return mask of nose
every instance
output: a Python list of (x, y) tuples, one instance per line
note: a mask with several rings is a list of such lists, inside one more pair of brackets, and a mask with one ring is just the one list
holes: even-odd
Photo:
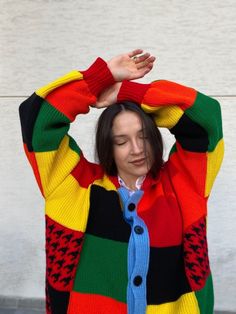
[(131, 153), (134, 154), (140, 154), (138, 153), (142, 152), (143, 146), (143, 140), (139, 139), (133, 139), (131, 143)]

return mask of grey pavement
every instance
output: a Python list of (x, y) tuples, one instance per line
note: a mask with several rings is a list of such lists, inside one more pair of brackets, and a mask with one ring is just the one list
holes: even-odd
[[(6, 309), (0, 308), (0, 314), (45, 314), (45, 311), (33, 309), (10, 309), (4, 308)], [(215, 310), (215, 314), (236, 314), (235, 312), (216, 311)]]
[(0, 314), (45, 314), (45, 311), (38, 310), (28, 309), (0, 309)]
[[(45, 300), (42, 299), (32, 298), (10, 297), (0, 295), (0, 314), (45, 314)], [(216, 310), (214, 314), (236, 314), (236, 312), (218, 311)]]

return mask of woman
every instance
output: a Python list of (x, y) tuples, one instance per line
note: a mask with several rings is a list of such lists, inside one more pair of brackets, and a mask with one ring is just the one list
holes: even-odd
[[(192, 89), (173, 82), (161, 80), (148, 84), (143, 84), (131, 81), (142, 77), (151, 71), (155, 58), (139, 49), (132, 52), (115, 57), (107, 63), (100, 58), (86, 71), (73, 71), (46, 86), (39, 89), (20, 105), (20, 113), (24, 147), (45, 201), (46, 231), (46, 258), (47, 270), (46, 279), (47, 313), (92, 314), (125, 313), (134, 314), (151, 313), (172, 314), (213, 314), (213, 290), (208, 258), (206, 232), (207, 199), (223, 158), (223, 143), (220, 107), (217, 101)], [(99, 164), (88, 162), (75, 142), (68, 134), (69, 125), (79, 113), (88, 113), (90, 105), (99, 108), (106, 107), (98, 122), (96, 146)], [(156, 126), (168, 128), (176, 139), (167, 162), (162, 162), (162, 139)]]

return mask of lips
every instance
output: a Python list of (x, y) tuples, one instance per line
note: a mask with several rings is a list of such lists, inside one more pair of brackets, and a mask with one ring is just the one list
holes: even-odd
[(131, 163), (135, 165), (141, 165), (145, 163), (146, 161), (146, 159), (144, 158), (140, 158), (142, 159), (137, 159), (130, 162)]

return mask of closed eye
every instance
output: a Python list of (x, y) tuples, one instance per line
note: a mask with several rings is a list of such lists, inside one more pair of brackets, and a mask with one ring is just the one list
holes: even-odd
[(116, 144), (116, 142), (113, 144), (120, 146), (125, 144), (127, 142), (125, 141), (123, 142), (117, 142)]
[(115, 135), (113, 138), (113, 142), (114, 144), (119, 146), (123, 145), (127, 143), (127, 139), (128, 140), (126, 135)]

